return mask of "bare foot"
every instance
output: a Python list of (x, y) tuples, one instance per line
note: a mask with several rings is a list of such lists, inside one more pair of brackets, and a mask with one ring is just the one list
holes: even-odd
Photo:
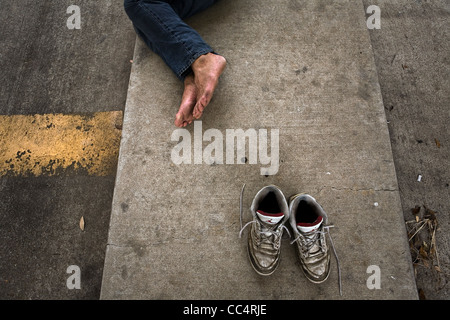
[(181, 103), (178, 113), (176, 114), (175, 125), (178, 127), (184, 127), (191, 123), (194, 120), (192, 112), (197, 101), (197, 87), (196, 87), (193, 73), (185, 77), (184, 84), (185, 85)]
[(192, 113), (194, 119), (199, 119), (202, 115), (205, 108), (211, 100), (215, 89), (218, 83), (220, 76), (224, 70), (226, 65), (226, 61), (224, 57), (212, 53), (208, 53), (199, 57), (192, 65), (192, 69), (194, 74), (195, 85), (197, 90), (197, 100)]

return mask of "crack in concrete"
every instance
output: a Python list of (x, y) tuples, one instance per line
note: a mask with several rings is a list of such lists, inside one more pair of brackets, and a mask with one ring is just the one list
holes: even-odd
[(323, 186), (318, 189), (318, 193), (321, 193), (323, 190), (328, 188), (334, 191), (343, 191), (362, 192), (397, 192), (400, 190), (397, 188), (362, 188), (344, 187), (324, 186)]

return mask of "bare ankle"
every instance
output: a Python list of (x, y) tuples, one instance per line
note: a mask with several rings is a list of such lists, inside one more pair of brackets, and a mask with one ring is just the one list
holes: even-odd
[(225, 67), (226, 63), (226, 59), (222, 56), (214, 53), (207, 53), (197, 58), (192, 65), (192, 68), (194, 72), (194, 74), (200, 72), (206, 71), (219, 73), (219, 75), (220, 75)]

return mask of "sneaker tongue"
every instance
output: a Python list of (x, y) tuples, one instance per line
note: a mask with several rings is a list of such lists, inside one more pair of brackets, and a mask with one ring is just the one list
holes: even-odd
[(284, 215), (283, 213), (275, 213), (277, 214), (270, 213), (266, 213), (260, 210), (257, 210), (256, 215), (257, 213), (258, 218), (263, 222), (270, 225), (274, 225), (278, 223), (283, 219)]
[(303, 222), (297, 223), (297, 227), (300, 232), (304, 233), (308, 233), (313, 231), (319, 228), (323, 221), (323, 217), (319, 216), (318, 217), (314, 222), (310, 223), (301, 223)]

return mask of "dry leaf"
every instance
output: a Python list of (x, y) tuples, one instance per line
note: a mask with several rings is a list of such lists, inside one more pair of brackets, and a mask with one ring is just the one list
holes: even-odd
[(429, 251), (430, 256), (434, 257), (433, 256), (435, 255), (436, 251), (434, 247), (431, 247)]
[(79, 222), (80, 228), (83, 232), (84, 230), (85, 224), (83, 215), (80, 220), (80, 224)]
[(415, 216), (417, 216), (420, 212), (421, 207), (419, 206), (415, 206), (415, 208), (411, 209), (411, 213)]
[(419, 253), (422, 258), (427, 259), (428, 259), (428, 255), (424, 247), (422, 245), (419, 250)]
[(436, 216), (437, 212), (430, 209), (426, 207), (425, 208), (425, 216), (423, 216), (432, 220), (436, 220)]
[(418, 215), (420, 211), (421, 206), (420, 208), (420, 206), (416, 206), (415, 208), (411, 209), (413, 215)]
[(419, 294), (419, 299), (422, 300), (427, 300), (424, 292), (422, 289), (420, 289), (418, 290)]
[(440, 146), (441, 146), (439, 141), (437, 141), (439, 140), (435, 138), (435, 142), (437, 147), (440, 148)]

